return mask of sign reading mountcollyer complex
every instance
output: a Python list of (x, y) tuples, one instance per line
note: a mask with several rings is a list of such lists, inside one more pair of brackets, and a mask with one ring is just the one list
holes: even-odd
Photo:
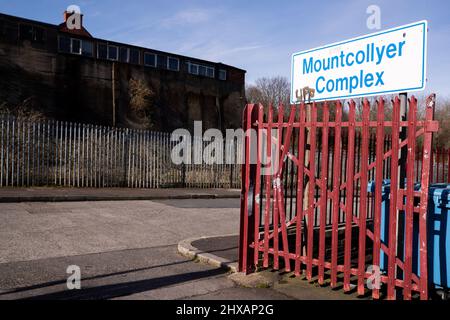
[(422, 21), (376, 33), (302, 52), (296, 53), (292, 55), (291, 102), (296, 103), (303, 101), (307, 93), (311, 93), (308, 100), (313, 101), (318, 101), (396, 93), (423, 90), (426, 82), (427, 26), (427, 21)]

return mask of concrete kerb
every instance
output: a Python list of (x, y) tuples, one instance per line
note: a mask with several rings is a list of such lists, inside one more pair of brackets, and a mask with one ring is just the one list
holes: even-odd
[(206, 237), (192, 238), (181, 241), (178, 245), (178, 252), (182, 255), (190, 259), (199, 261), (202, 263), (210, 265), (215, 267), (222, 268), (233, 273), (236, 273), (238, 268), (238, 264), (229, 260), (215, 255), (207, 252), (204, 252), (193, 246), (192, 243), (199, 240), (211, 238), (236, 236), (236, 234), (230, 234), (228, 235), (223, 235), (211, 237)]
[(283, 274), (269, 270), (262, 270), (247, 275), (237, 271), (237, 263), (200, 250), (192, 245), (195, 241), (206, 239), (219, 238), (224, 237), (235, 236), (237, 235), (224, 235), (220, 236), (192, 238), (181, 241), (178, 245), (178, 252), (182, 255), (190, 259), (219, 268), (222, 268), (232, 273), (227, 277), (239, 286), (249, 288), (270, 288), (285, 295), (288, 299), (311, 300), (327, 300), (331, 299), (344, 300), (355, 299), (355, 295), (344, 295), (340, 292), (332, 291), (313, 285), (308, 281), (298, 278), (292, 278), (293, 273)]
[(195, 241), (206, 239), (226, 237), (237, 236), (236, 234), (232, 234), (228, 235), (222, 235), (210, 237), (191, 238), (181, 241), (178, 245), (178, 252), (182, 255), (193, 260), (197, 260), (201, 263), (207, 264), (231, 272), (228, 278), (241, 287), (254, 288), (267, 288), (274, 287), (275, 282), (279, 281), (280, 277), (278, 273), (266, 272), (258, 272), (247, 275), (244, 273), (238, 271), (238, 263), (226, 259), (200, 250), (192, 245)]
[(80, 196), (76, 195), (40, 196), (26, 196), (0, 197), (0, 203), (8, 203), (31, 202), (74, 202), (107, 201), (143, 201), (166, 200), (179, 200), (202, 199), (236, 199), (240, 198), (240, 195), (231, 195), (209, 194), (200, 194), (196, 195), (178, 195), (156, 196)]

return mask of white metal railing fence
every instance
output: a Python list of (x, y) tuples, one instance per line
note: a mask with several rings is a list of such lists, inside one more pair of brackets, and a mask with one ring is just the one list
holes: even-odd
[[(136, 130), (48, 120), (33, 122), (8, 115), (0, 115), (0, 187), (62, 186), (67, 187), (91, 187), (96, 188), (109, 187), (152, 188), (185, 187), (206, 188), (240, 188), (241, 183), (240, 176), (241, 166), (237, 160), (232, 164), (189, 164), (175, 165), (171, 159), (171, 150), (178, 142), (172, 141), (169, 133)], [(242, 157), (242, 144), (239, 140), (233, 151), (235, 159)], [(190, 150), (197, 153), (199, 148), (203, 148), (208, 144), (202, 141)]]

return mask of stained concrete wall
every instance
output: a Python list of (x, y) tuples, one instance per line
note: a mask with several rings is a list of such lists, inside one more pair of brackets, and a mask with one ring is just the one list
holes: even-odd
[(20, 41), (9, 35), (16, 30), (4, 30), (0, 35), (0, 101), (15, 105), (31, 99), (34, 107), (41, 109), (50, 117), (58, 120), (109, 125), (113, 125), (113, 77), (115, 86), (116, 125), (124, 127), (147, 129), (148, 123), (144, 114), (133, 111), (130, 107), (129, 84), (131, 78), (139, 81), (154, 92), (150, 107), (153, 129), (167, 131), (182, 127), (192, 129), (194, 120), (203, 121), (205, 129), (213, 127), (223, 129), (240, 127), (242, 110), (244, 105), (244, 91), (245, 73), (237, 69), (227, 70), (229, 80), (225, 81), (192, 75), (183, 71), (184, 63), (180, 63), (181, 70), (177, 72), (117, 62), (106, 61), (93, 58), (58, 53), (56, 48), (58, 31), (48, 28), (45, 42), (37, 43), (26, 40)]

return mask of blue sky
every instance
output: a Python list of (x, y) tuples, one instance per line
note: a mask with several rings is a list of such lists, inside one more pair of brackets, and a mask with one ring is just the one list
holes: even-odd
[(62, 22), (62, 12), (71, 4), (79, 5), (85, 17), (85, 27), (96, 37), (143, 46), (229, 64), (248, 70), (247, 81), (252, 83), (257, 77), (279, 75), (290, 77), (290, 58), (292, 53), (373, 32), (366, 27), (366, 8), (373, 3), (381, 8), (382, 30), (424, 19), (429, 21), (428, 52), (428, 83), (425, 93), (436, 92), (441, 96), (450, 97), (450, 4), (449, 0), (392, 0), (388, 1), (362, 0), (334, 1), (298, 1), (193, 0), (178, 1), (110, 0), (97, 1), (83, 0), (43, 0), (39, 1), (19, 0), (0, 0), (0, 12), (56, 24)]

